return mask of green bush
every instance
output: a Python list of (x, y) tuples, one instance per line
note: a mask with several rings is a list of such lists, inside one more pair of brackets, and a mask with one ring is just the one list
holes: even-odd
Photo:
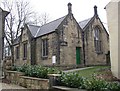
[(25, 73), (26, 76), (35, 77), (36, 73), (35, 68), (36, 67), (30, 66), (26, 68)]
[(88, 89), (90, 91), (120, 91), (120, 84), (118, 83), (112, 82), (108, 82), (104, 80), (98, 79), (93, 78), (90, 82), (86, 84), (86, 89)]
[(36, 66), (36, 77), (41, 78), (47, 78), (47, 74), (48, 74), (47, 68), (39, 66)]
[(16, 65), (12, 67), (11, 71), (12, 70), (15, 71), (24, 72), (25, 72), (25, 71), (30, 65), (25, 64), (21, 66), (16, 66)]
[(112, 83), (109, 82), (107, 86), (107, 87), (109, 90), (110, 91), (120, 91), (120, 84), (116, 82), (112, 82)]
[(61, 74), (62, 72), (63, 71), (56, 69), (58, 68), (47, 68), (48, 74)]
[(13, 65), (12, 70), (22, 72), (24, 72), (26, 76), (34, 77), (43, 78), (48, 78), (48, 74), (59, 74), (63, 72), (57, 69), (53, 68), (44, 67), (40, 65), (28, 65), (26, 64), (22, 66), (14, 66)]
[(107, 81), (95, 78), (94, 78), (90, 80), (89, 80), (85, 78), (80, 76), (79, 73), (63, 73), (59, 79), (60, 85), (66, 86), (69, 87), (78, 88), (83, 89), (87, 89), (89, 91), (120, 91), (120, 84), (119, 83), (111, 82), (107, 82)]
[(75, 88), (81, 87), (79, 88), (85, 88), (84, 82), (85, 80), (85, 78), (80, 76), (78, 73), (63, 73), (60, 78), (60, 81), (62, 85)]
[(86, 84), (86, 89), (88, 89), (90, 91), (108, 91), (107, 85), (109, 84), (107, 82), (103, 80), (97, 79), (93, 78), (95, 79), (93, 79), (87, 83)]
[(19, 68), (15, 65), (11, 67), (12, 72), (13, 71), (17, 71), (17, 68)]

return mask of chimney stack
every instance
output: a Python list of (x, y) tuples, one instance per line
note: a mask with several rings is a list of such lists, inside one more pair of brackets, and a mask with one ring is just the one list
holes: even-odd
[(94, 15), (98, 15), (97, 12), (97, 6), (95, 4), (94, 9)]
[(68, 14), (71, 14), (72, 12), (72, 4), (70, 3), (68, 3)]

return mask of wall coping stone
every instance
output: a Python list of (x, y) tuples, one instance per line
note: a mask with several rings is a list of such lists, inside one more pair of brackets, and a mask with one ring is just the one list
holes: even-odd
[(11, 71), (7, 70), (6, 72), (13, 73), (22, 73), (24, 72), (15, 71)]
[(11, 73), (20, 73), (24, 75), (24, 72), (15, 71), (7, 70), (6, 71), (6, 72)]
[(38, 80), (49, 81), (49, 79), (40, 78), (34, 77), (25, 76), (21, 76), (19, 77), (29, 79)]

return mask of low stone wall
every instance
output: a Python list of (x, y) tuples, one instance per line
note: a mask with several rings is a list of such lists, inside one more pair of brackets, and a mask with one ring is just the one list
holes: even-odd
[(18, 84), (19, 85), (20, 76), (23, 76), (24, 74), (25, 73), (14, 71), (5, 71), (5, 78), (9, 81), (14, 84)]
[(29, 89), (49, 89), (50, 85), (49, 87), (49, 79), (45, 79), (32, 77), (24, 76), (24, 73), (15, 71), (5, 71), (5, 77), (9, 82), (10, 80), (10, 83), (19, 85), (25, 87)]
[(49, 89), (49, 79), (45, 79), (32, 77), (22, 76), (20, 76), (20, 82), (19, 80), (20, 86), (21, 86), (31, 89)]

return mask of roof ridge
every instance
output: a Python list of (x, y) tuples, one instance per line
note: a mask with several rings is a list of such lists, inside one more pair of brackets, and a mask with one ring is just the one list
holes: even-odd
[(35, 35), (35, 38), (37, 36), (41, 28), (42, 27), (39, 27)]
[(40, 27), (39, 25), (29, 24), (27, 25), (31, 26)]
[(93, 17), (86, 19), (79, 22), (79, 24), (82, 29), (90, 22)]

